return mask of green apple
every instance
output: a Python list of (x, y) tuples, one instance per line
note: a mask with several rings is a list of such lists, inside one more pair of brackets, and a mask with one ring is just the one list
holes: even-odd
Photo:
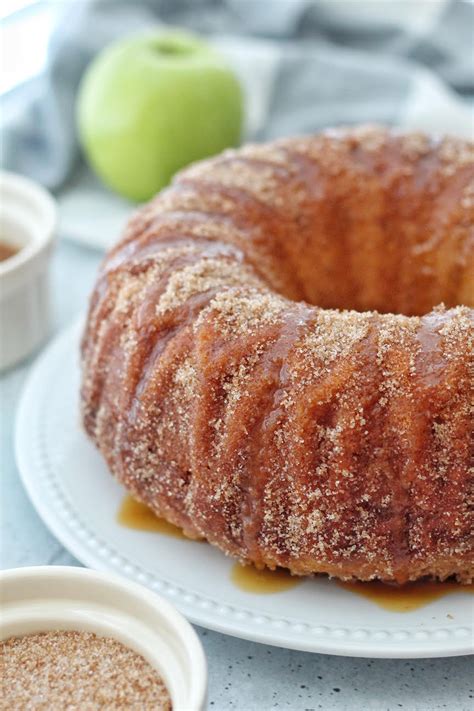
[(237, 145), (240, 140), (243, 116), (243, 99), (239, 82), (220, 55), (205, 42), (195, 36), (179, 32), (160, 32), (155, 31), (126, 38), (110, 45), (94, 59), (86, 72), (80, 86), (77, 105), (77, 116), (80, 141), (93, 168), (106, 184), (127, 198), (138, 201), (149, 199), (166, 184), (177, 170), (194, 161), (214, 154), (228, 147)]

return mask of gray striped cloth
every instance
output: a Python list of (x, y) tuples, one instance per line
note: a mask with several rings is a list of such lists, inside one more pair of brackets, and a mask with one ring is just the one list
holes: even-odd
[(473, 137), (474, 59), (474, 3), (461, 0), (77, 0), (64, 5), (64, 11), (51, 40), (48, 68), (28, 89), (29, 93), (3, 129), (3, 167), (31, 176), (59, 194), (64, 233), (98, 246), (107, 246), (131, 207), (103, 189), (83, 165), (74, 128), (74, 98), (82, 73), (94, 54), (110, 41), (125, 34), (162, 25), (180, 26), (204, 34), (225, 54), (241, 79), (247, 99), (246, 140), (263, 140), (285, 135), (312, 132), (330, 125), (377, 122)]

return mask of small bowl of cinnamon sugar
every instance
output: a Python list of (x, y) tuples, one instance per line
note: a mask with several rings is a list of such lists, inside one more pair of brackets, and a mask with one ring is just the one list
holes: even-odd
[(44, 341), (49, 331), (50, 315), (48, 288), (49, 263), (54, 240), (56, 223), (56, 205), (51, 195), (40, 186), (25, 177), (0, 170), (0, 330), (1, 334), (0, 351), (0, 370), (10, 367), (29, 355)]
[(117, 576), (82, 568), (47, 566), (9, 570), (0, 573), (0, 589), (2, 608), (0, 627), (0, 672), (3, 682), (3, 702), (6, 708), (36, 711), (61, 711), (66, 708), (109, 709), (149, 709), (155, 711), (203, 711), (206, 701), (207, 679), (206, 662), (200, 641), (190, 624), (167, 602), (148, 589)]

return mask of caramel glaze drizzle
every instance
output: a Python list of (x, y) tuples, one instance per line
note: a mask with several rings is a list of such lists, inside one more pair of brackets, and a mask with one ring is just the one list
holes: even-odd
[(243, 503), (243, 531), (245, 548), (253, 560), (259, 560), (261, 556), (259, 536), (261, 532), (264, 513), (263, 503), (265, 486), (270, 476), (270, 471), (262, 456), (265, 449), (265, 445), (278, 421), (280, 413), (278, 398), (285, 386), (285, 362), (288, 355), (298, 342), (305, 327), (314, 317), (314, 310), (303, 303), (295, 305), (274, 343), (270, 345), (264, 356), (260, 365), (261, 373), (255, 378), (258, 383), (262, 378), (267, 385), (261, 396), (258, 409), (259, 413), (249, 440), (249, 449), (247, 459), (247, 473), (241, 485), (243, 490), (248, 492)]
[[(385, 584), (379, 581), (367, 582), (351, 582), (335, 581), (337, 585), (345, 590), (367, 598), (382, 608), (394, 612), (409, 612), (422, 607), (437, 599), (453, 593), (464, 593), (474, 594), (474, 585), (461, 585), (451, 581), (445, 582), (419, 581), (401, 586)], [(278, 568), (273, 571), (267, 568), (260, 570), (251, 565), (243, 565), (236, 563), (232, 566), (231, 579), (234, 585), (244, 592), (252, 594), (273, 594), (286, 591), (299, 585), (307, 579), (291, 575), (286, 569)], [(180, 528), (155, 515), (149, 507), (137, 501), (127, 494), (122, 502), (117, 515), (117, 521), (123, 526), (137, 530), (159, 533), (183, 540), (193, 540), (186, 536)]]

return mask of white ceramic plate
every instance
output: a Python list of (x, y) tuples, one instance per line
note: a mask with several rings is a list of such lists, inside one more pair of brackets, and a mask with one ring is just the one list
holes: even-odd
[(26, 386), (18, 414), (16, 441), (17, 460), (24, 484), (36, 509), (59, 540), (83, 563), (94, 568), (118, 572), (151, 588), (169, 599), (192, 621), (205, 627), (247, 639), (295, 649), (352, 656), (391, 657), (427, 657), (461, 655), (473, 652), (473, 616), (472, 597), (466, 593), (448, 595), (412, 612), (396, 613), (383, 610), (371, 601), (341, 588), (327, 579), (306, 580), (297, 587), (270, 595), (249, 594), (235, 587), (230, 578), (232, 562), (216, 549), (208, 545), (125, 528), (116, 522), (116, 514), (124, 493), (108, 472), (100, 456), (81, 430), (78, 411), (78, 343), (80, 327), (76, 325), (65, 332), (51, 345), (37, 363)]

